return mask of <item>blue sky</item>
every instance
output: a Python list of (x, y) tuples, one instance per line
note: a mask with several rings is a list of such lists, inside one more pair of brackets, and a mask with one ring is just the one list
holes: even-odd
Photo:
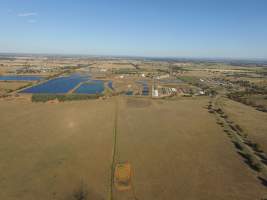
[(168, 57), (214, 57), (237, 58), (267, 58), (267, 0), (261, 0), (71, 0), (0, 0), (0, 52), (44, 53), (107, 55), (153, 56)]

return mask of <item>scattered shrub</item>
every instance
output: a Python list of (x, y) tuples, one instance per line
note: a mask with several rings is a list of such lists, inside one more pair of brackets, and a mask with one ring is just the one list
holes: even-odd
[(88, 192), (82, 187), (80, 188), (78, 189), (80, 190), (75, 191), (73, 195), (73, 199), (76, 200), (87, 200), (88, 198)]
[(221, 117), (226, 119), (227, 117), (228, 119), (228, 116), (224, 114), (221, 114)]
[(238, 125), (235, 126), (238, 131), (243, 132), (243, 129)]
[(260, 172), (262, 169), (262, 167), (260, 163), (255, 163), (251, 166), (257, 171)]
[(230, 127), (233, 131), (237, 131), (236, 127), (230, 124), (229, 127), (230, 125)]
[(240, 150), (243, 150), (243, 148), (241, 144), (239, 142), (235, 141), (233, 142), (236, 148)]
[(244, 142), (256, 151), (258, 152), (262, 152), (260, 145), (256, 143), (251, 142), (250, 140), (247, 140)]
[(216, 113), (223, 114), (223, 111), (219, 108), (214, 111), (218, 112)]
[(253, 147), (254, 150), (258, 152), (262, 152), (260, 145), (256, 143), (254, 143), (252, 147)]
[(262, 168), (261, 164), (254, 159), (253, 156), (248, 153), (244, 154), (244, 156), (247, 160), (249, 165), (254, 169), (257, 171), (261, 171), (262, 169)]

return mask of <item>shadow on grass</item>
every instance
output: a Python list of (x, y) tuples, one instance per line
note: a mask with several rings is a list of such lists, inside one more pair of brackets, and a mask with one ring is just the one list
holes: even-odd
[(263, 186), (267, 187), (267, 180), (261, 177), (259, 177), (257, 178), (261, 181), (262, 185), (265, 185)]
[(65, 200), (104, 200), (104, 197), (92, 190), (84, 184), (82, 183), (77, 189), (72, 192), (72, 194)]
[(262, 161), (266, 166), (267, 164), (267, 159), (262, 159)]
[(243, 159), (244, 163), (245, 163), (252, 169), (258, 172), (261, 171), (261, 167), (259, 163), (254, 163), (251, 156), (247, 154), (245, 154), (239, 151), (236, 152), (239, 154), (242, 158), (243, 156), (244, 161)]
[(260, 158), (263, 164), (264, 163), (266, 166), (267, 164), (267, 159), (265, 154), (257, 153), (257, 154)]

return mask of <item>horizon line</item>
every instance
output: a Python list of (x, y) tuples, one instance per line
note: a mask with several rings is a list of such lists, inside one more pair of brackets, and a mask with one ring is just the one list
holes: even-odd
[(151, 59), (170, 59), (174, 60), (175, 59), (194, 60), (225, 60), (253, 61), (262, 61), (267, 62), (267, 58), (262, 58), (258, 57), (258, 58), (238, 57), (215, 56), (214, 57), (202, 56), (154, 56), (149, 56), (133, 55), (107, 54), (95, 54), (67, 53), (42, 53), (36, 52), (38, 53), (26, 52), (4, 52), (0, 51), (0, 55), (8, 55), (8, 54), (12, 55), (16, 55), (20, 56), (25, 55), (33, 55), (52, 56), (74, 56), (97, 57), (102, 58), (100, 57), (127, 58), (141, 58), (146, 59), (144, 58)]

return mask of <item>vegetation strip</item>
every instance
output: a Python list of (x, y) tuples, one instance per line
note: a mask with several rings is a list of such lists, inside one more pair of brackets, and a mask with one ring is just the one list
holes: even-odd
[(45, 102), (55, 100), (57, 100), (61, 102), (68, 101), (83, 100), (96, 99), (104, 95), (98, 94), (85, 95), (83, 94), (67, 94), (63, 95), (43, 94), (33, 94), (32, 97), (32, 102)]
[(218, 102), (220, 96), (217, 95), (210, 103), (208, 107), (209, 112), (215, 114), (217, 119), (217, 123), (222, 127), (224, 128), (224, 132), (226, 132), (237, 149), (239, 154), (244, 158), (246, 162), (251, 168), (259, 173), (259, 177), (258, 177), (264, 184), (264, 186), (267, 182), (267, 168), (266, 164), (267, 158), (266, 154), (261, 150), (258, 144), (252, 142), (247, 138), (247, 134), (243, 133), (242, 129), (239, 125), (235, 125), (232, 121), (229, 120), (227, 115), (224, 112)]

